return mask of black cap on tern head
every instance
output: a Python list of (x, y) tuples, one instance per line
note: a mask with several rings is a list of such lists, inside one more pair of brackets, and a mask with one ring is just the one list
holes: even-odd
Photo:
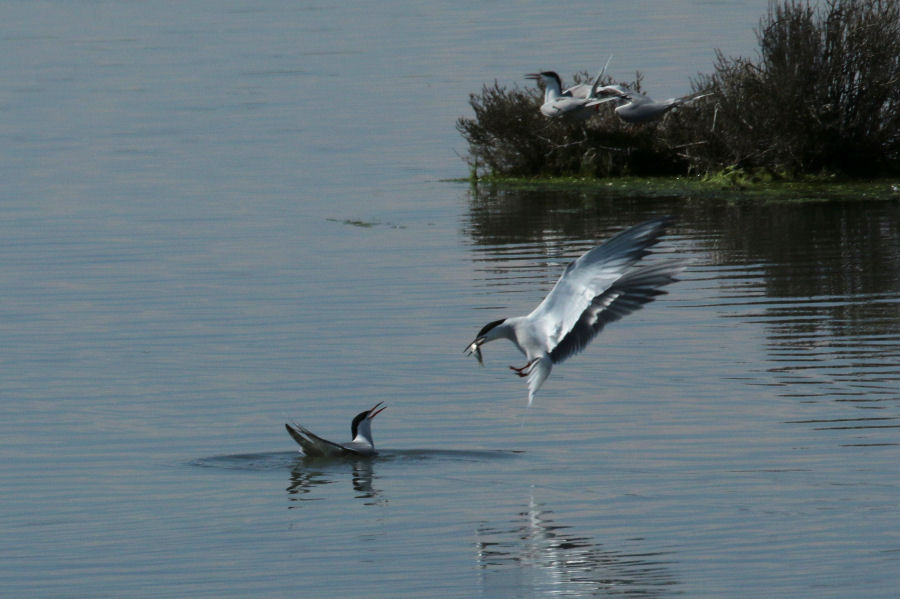
[(540, 73), (544, 77), (555, 80), (558, 86), (562, 87), (561, 79), (558, 74), (554, 71), (544, 71)]
[(383, 402), (379, 402), (369, 410), (357, 414), (353, 419), (351, 423), (351, 439), (355, 439), (357, 435), (359, 424), (367, 418), (373, 418), (388, 406), (384, 406), (379, 409), (379, 406), (382, 406)]
[(359, 423), (363, 421), (367, 417), (369, 413), (368, 411), (364, 411), (355, 416), (351, 424), (351, 439), (355, 438), (357, 435)]
[(500, 320), (493, 321), (487, 324), (480, 330), (476, 336), (476, 338), (482, 337), (489, 331), (499, 325), (503, 323), (507, 319), (498, 319)]
[(554, 79), (561, 88), (562, 84), (561, 79), (555, 71), (543, 71), (539, 73), (532, 73), (525, 76), (529, 79), (539, 80), (543, 77), (547, 78)]

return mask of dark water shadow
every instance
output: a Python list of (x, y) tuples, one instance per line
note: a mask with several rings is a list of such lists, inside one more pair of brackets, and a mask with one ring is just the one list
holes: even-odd
[(289, 470), (289, 483), (286, 489), (291, 502), (303, 502), (325, 499), (315, 492), (324, 486), (342, 482), (349, 479), (356, 498), (374, 504), (387, 502), (383, 490), (376, 485), (378, 469), (395, 465), (412, 465), (428, 463), (429, 468), (433, 468), (435, 463), (484, 462), (515, 459), (525, 452), (512, 450), (462, 450), (403, 449), (399, 450), (383, 450), (375, 456), (355, 457), (308, 457), (296, 451), (284, 452), (267, 452), (211, 456), (194, 460), (189, 464), (198, 467), (261, 472)]
[(381, 450), (376, 456), (362, 457), (308, 457), (296, 451), (265, 452), (223, 455), (198, 458), (188, 463), (192, 466), (230, 470), (266, 471), (288, 469), (294, 469), (299, 466), (323, 469), (335, 468), (339, 469), (342, 465), (367, 462), (376, 463), (434, 461), (473, 461), (482, 462), (493, 460), (514, 459), (524, 454), (522, 450), (463, 450), (441, 449), (408, 449), (390, 450)]
[(196, 459), (188, 463), (192, 466), (230, 470), (266, 471), (279, 470), (291, 467), (299, 457), (297, 451), (283, 451), (279, 452), (266, 452), (212, 456)]
[(364, 500), (367, 505), (386, 504), (388, 500), (383, 490), (378, 484), (379, 477), (376, 471), (398, 465), (415, 467), (419, 464), (428, 463), (429, 469), (434, 469), (435, 463), (484, 462), (514, 458), (522, 452), (497, 451), (450, 450), (409, 449), (381, 451), (377, 456), (353, 458), (308, 458), (300, 455), (291, 468), (290, 483), (286, 490), (292, 503), (321, 499), (314, 494), (315, 490), (323, 485), (334, 483), (349, 477), (356, 499)]

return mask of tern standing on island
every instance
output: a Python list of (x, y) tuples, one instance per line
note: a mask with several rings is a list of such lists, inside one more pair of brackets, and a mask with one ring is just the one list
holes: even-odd
[(574, 86), (563, 91), (560, 77), (555, 71), (545, 71), (544, 72), (528, 74), (526, 78), (541, 82), (544, 87), (544, 101), (540, 108), (540, 112), (546, 117), (571, 117), (581, 119), (586, 119), (596, 113), (595, 107), (606, 102), (617, 100), (618, 96), (612, 96), (608, 95), (602, 98), (594, 97), (602, 74), (598, 76), (593, 85), (589, 86), (583, 84)]

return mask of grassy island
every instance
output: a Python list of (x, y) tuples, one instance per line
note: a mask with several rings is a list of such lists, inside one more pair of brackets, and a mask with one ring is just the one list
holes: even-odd
[[(584, 121), (545, 117), (538, 112), (542, 93), (537, 89), (507, 88), (495, 82), (469, 97), (475, 118), (459, 118), (457, 128), (468, 143), (468, 162), (472, 180), (534, 185), (539, 178), (559, 184), (590, 184), (625, 177), (624, 186), (640, 181), (653, 186), (690, 186), (696, 193), (707, 187), (741, 189), (775, 187), (784, 190), (853, 185), (852, 180), (869, 179), (872, 192), (896, 198), (897, 186), (880, 178), (900, 176), (900, 0), (826, 0), (818, 9), (803, 1), (772, 2), (757, 28), (758, 57), (729, 58), (717, 50), (713, 73), (691, 80), (692, 92), (711, 94), (669, 112), (657, 122), (635, 125), (620, 121), (609, 104), (599, 105), (596, 115)], [(632, 82), (617, 82), (640, 92), (641, 76), (638, 72)], [(587, 81), (587, 72), (574, 75), (575, 82)], [(604, 85), (617, 83), (607, 76)], [(670, 178), (664, 185), (658, 177)]]
[(819, 177), (800, 177), (788, 180), (748, 177), (742, 173), (729, 172), (715, 176), (670, 176), (648, 177), (625, 176), (604, 178), (572, 176), (534, 177), (519, 177), (487, 175), (467, 179), (471, 184), (482, 190), (495, 187), (511, 190), (578, 190), (597, 195), (609, 194), (618, 197), (679, 197), (689, 199), (712, 199), (733, 202), (751, 200), (771, 202), (790, 201), (819, 201), (854, 198), (860, 200), (900, 200), (900, 177), (854, 178)]

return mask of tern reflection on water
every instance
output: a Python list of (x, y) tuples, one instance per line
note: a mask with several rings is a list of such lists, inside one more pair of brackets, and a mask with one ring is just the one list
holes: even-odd
[(476, 529), (476, 546), (480, 580), (486, 597), (559, 596), (579, 597), (617, 595), (652, 598), (675, 594), (676, 579), (669, 566), (672, 561), (662, 552), (610, 550), (575, 532), (572, 527), (555, 523), (552, 513), (531, 496), (525, 509), (510, 522), (499, 527), (484, 523)]
[[(488, 450), (454, 450), (403, 449), (399, 450), (384, 450), (376, 456), (324, 456), (310, 457), (293, 453), (290, 463), (290, 482), (286, 490), (291, 502), (305, 502), (326, 499), (322, 490), (336, 482), (342, 486), (349, 475), (355, 499), (362, 499), (366, 505), (381, 505), (389, 502), (385, 494), (375, 483), (378, 479), (377, 471), (382, 468), (395, 469), (411, 468), (429, 472), (436, 468), (447, 468), (454, 464), (470, 472), (474, 464), (491, 464), (499, 460), (515, 459), (523, 455), (522, 451)], [(277, 458), (282, 468), (284, 453), (270, 454), (269, 458)], [(244, 456), (223, 456), (227, 460), (240, 459)]]
[(298, 461), (291, 470), (290, 483), (286, 490), (292, 502), (302, 502), (323, 499), (312, 492), (317, 488), (336, 482), (344, 472), (336, 473), (335, 468), (339, 467), (346, 468), (348, 462), (351, 469), (351, 484), (357, 499), (364, 499), (368, 505), (386, 503), (387, 499), (381, 498), (382, 491), (372, 485), (375, 479), (373, 460), (362, 458), (348, 460), (339, 465), (334, 462), (319, 464), (320, 468), (306, 460)]
[(473, 355), (483, 364), (481, 345), (497, 339), (508, 339), (525, 355), (527, 362), (523, 367), (509, 366), (520, 377), (527, 378), (529, 405), (555, 365), (582, 351), (605, 326), (637, 310), (664, 293), (660, 288), (676, 281), (675, 276), (685, 267), (681, 260), (670, 260), (639, 266), (638, 262), (650, 253), (649, 248), (657, 243), (672, 220), (667, 217), (651, 220), (634, 226), (616, 235), (601, 245), (590, 250), (569, 264), (545, 299), (528, 315), (496, 320), (484, 326), (464, 351)]

